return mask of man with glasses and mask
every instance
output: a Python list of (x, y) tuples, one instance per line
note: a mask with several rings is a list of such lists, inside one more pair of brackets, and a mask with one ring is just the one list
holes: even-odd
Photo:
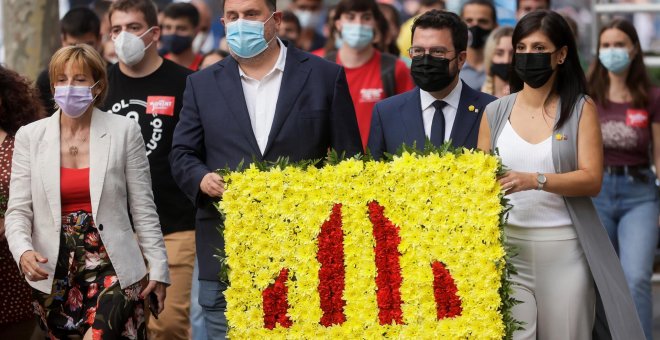
[(374, 109), (368, 143), (368, 148), (375, 159), (381, 159), (384, 153), (394, 153), (404, 144), (422, 149), (427, 138), (437, 147), (450, 140), (455, 147), (476, 148), (480, 122), (484, 108), (496, 97), (476, 91), (459, 79), (459, 73), (466, 59), (467, 35), (467, 26), (455, 13), (432, 10), (415, 19), (412, 29), (412, 47), (408, 50), (412, 60), (411, 73), (417, 88), (379, 102)]
[(190, 294), (195, 255), (194, 210), (192, 203), (182, 198), (183, 193), (174, 181), (168, 160), (174, 130), (179, 118), (186, 78), (192, 71), (158, 55), (157, 44), (161, 34), (157, 19), (157, 10), (152, 0), (117, 0), (111, 6), (109, 12), (111, 35), (119, 62), (108, 71), (109, 90), (102, 110), (129, 117), (138, 122), (142, 133), (151, 170), (151, 180), (155, 202), (166, 246), (171, 276), (171, 284), (163, 313), (148, 322), (149, 339), (189, 339), (189, 320)]
[(224, 241), (217, 229), (222, 220), (214, 204), (219, 201), (225, 190), (225, 182), (214, 170), (226, 167), (234, 169), (245, 160), (274, 161), (281, 157), (288, 157), (290, 162), (325, 158), (329, 149), (351, 156), (361, 151), (362, 147), (355, 114), (343, 68), (286, 44), (276, 37), (282, 20), (282, 13), (276, 10), (276, 0), (225, 0), (222, 22), (226, 27), (230, 57), (193, 74), (188, 78), (179, 122), (176, 128), (170, 159), (174, 177), (188, 198), (195, 203), (197, 210), (197, 244), (200, 288), (199, 302), (202, 307), (209, 339), (225, 339), (227, 324), (225, 316), (226, 302), (223, 293), (227, 286), (218, 280), (220, 265), (215, 256), (217, 249), (224, 249)]

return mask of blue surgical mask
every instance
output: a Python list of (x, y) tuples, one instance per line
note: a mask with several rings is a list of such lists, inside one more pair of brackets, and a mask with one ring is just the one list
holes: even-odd
[(352, 48), (361, 49), (366, 47), (372, 43), (374, 35), (373, 28), (369, 26), (358, 24), (348, 23), (343, 24), (341, 34), (342, 40)]
[[(226, 25), (227, 34), (226, 35), (226, 41), (231, 51), (239, 57), (246, 59), (254, 57), (260, 54), (266, 50), (270, 41), (265, 41), (264, 30), (264, 26), (273, 16), (274, 12), (265, 22), (239, 19)], [(275, 35), (271, 40), (275, 38)]]
[(334, 41), (335, 39), (335, 48), (338, 49), (343, 45), (343, 41), (340, 35), (339, 34), (335, 34)]
[(600, 61), (606, 69), (614, 73), (619, 73), (625, 70), (629, 66), (630, 62), (629, 51), (625, 48), (605, 48), (599, 50), (599, 59)]

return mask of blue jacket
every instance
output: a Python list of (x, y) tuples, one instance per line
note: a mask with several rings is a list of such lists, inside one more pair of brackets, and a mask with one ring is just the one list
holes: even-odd
[[(423, 149), (426, 139), (423, 122), (419, 87), (409, 91), (386, 99), (376, 104), (373, 111), (371, 127), (367, 146), (374, 158), (381, 159), (384, 153), (395, 153), (404, 142), (407, 146), (412, 146), (415, 142), (418, 149)], [(452, 127), (450, 137), (453, 145), (457, 147), (476, 148), (480, 122), (485, 106), (495, 100), (493, 96), (474, 90), (463, 82), (456, 118)], [(469, 110), (469, 106), (474, 106), (473, 111)]]

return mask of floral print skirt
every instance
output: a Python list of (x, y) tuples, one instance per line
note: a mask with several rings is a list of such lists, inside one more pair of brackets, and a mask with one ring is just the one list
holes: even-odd
[(91, 326), (93, 339), (146, 339), (146, 332), (144, 312), (144, 300), (139, 298), (141, 287), (140, 281), (124, 289), (120, 288), (118, 279), (92, 218), (92, 213), (81, 211), (62, 216), (62, 229), (60, 239), (60, 247), (51, 295), (33, 289), (35, 300), (33, 304), (41, 326), (51, 339), (68, 339), (70, 335), (83, 336)]

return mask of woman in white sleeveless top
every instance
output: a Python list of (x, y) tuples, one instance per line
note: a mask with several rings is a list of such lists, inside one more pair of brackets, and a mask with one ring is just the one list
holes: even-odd
[[(515, 27), (512, 39), (515, 52), (510, 82), (512, 95), (504, 97), (488, 106), (481, 123), (478, 146), (485, 151), (497, 148), (504, 164), (510, 170), (498, 180), (513, 207), (509, 214), (506, 229), (507, 243), (516, 247), (519, 255), (511, 259), (519, 272), (511, 277), (514, 283), (514, 297), (522, 302), (513, 308), (514, 318), (525, 322), (524, 329), (514, 333), (514, 339), (591, 339), (596, 312), (596, 293), (593, 277), (574, 222), (574, 215), (565, 197), (595, 197), (601, 188), (603, 159), (600, 129), (595, 105), (584, 97), (586, 80), (580, 65), (575, 42), (569, 26), (561, 16), (551, 11), (538, 11), (526, 15)], [(559, 168), (561, 148), (574, 144), (577, 158), (576, 168), (571, 171)], [(571, 119), (575, 120), (575, 131), (568, 133), (562, 128), (571, 124)]]

